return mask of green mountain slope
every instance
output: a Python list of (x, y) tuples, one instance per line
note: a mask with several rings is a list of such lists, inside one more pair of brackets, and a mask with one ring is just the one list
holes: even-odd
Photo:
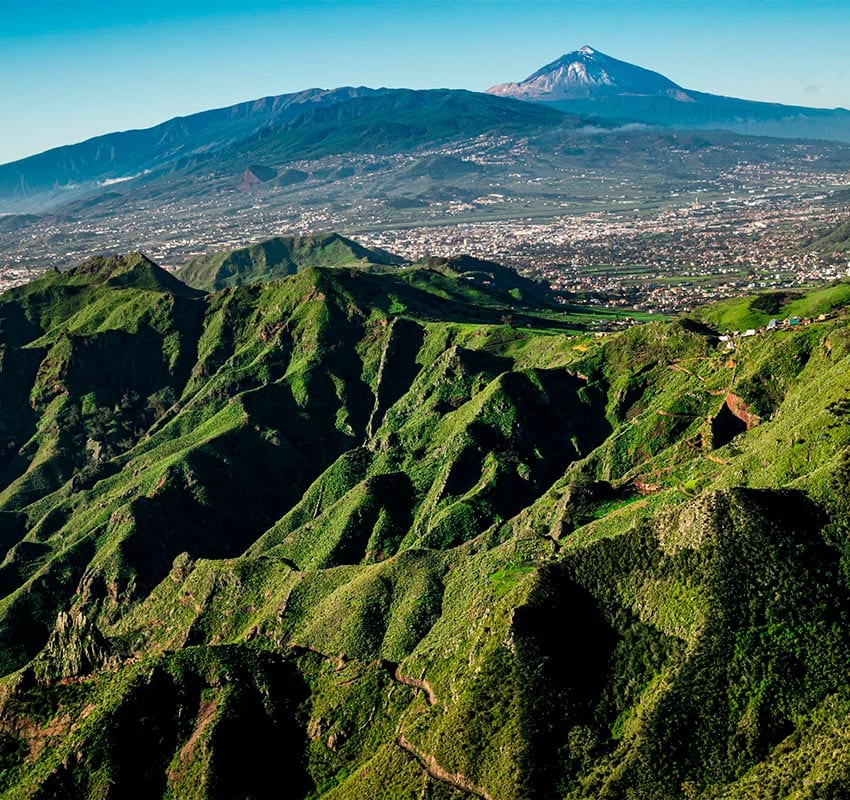
[(469, 91), (440, 89), (428, 90), (393, 89), (343, 100), (330, 105), (313, 107), (298, 117), (281, 125), (270, 126), (255, 137), (238, 143), (229, 151), (223, 151), (222, 157), (252, 158), (260, 163), (279, 160), (314, 159), (330, 154), (349, 153), (398, 153), (430, 145), (465, 139), (489, 133), (535, 133), (565, 126), (576, 127), (586, 123), (584, 119), (552, 109)]
[(179, 270), (177, 275), (188, 284), (203, 290), (212, 291), (242, 284), (262, 282), (290, 275), (305, 267), (382, 266), (397, 266), (405, 263), (403, 259), (381, 250), (366, 248), (338, 234), (333, 234), (301, 237), (278, 237), (235, 250), (194, 259)]
[(850, 304), (850, 281), (841, 280), (813, 290), (785, 290), (771, 291), (740, 298), (733, 298), (711, 304), (695, 310), (691, 316), (724, 331), (743, 330), (764, 327), (772, 320), (778, 321), (794, 317), (802, 318), (813, 318), (829, 314)]
[(161, 797), (502, 798), (840, 797), (850, 792), (848, 711), (850, 470), (850, 329), (840, 307), (826, 320), (740, 339), (730, 353), (712, 328), (695, 320), (652, 323), (601, 339), (572, 335), (590, 320), (494, 264), (459, 258), (377, 274), (357, 268), (308, 268), (281, 280), (243, 285), (204, 296), (135, 254), (49, 275), (0, 297), (0, 790), (8, 797)]
[(817, 238), (805, 248), (808, 251), (815, 251), (831, 257), (840, 262), (846, 260), (850, 251), (850, 220), (842, 223), (832, 230)]

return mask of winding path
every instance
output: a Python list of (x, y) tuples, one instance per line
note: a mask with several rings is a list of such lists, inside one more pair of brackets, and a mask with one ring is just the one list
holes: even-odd
[(400, 670), (400, 665), (396, 664), (387, 663), (388, 668), (396, 681), (409, 687), (417, 689), (424, 693), (429, 706), (434, 706), (438, 700), (431, 686), (427, 680), (414, 678), (409, 676), (403, 675)]
[[(451, 773), (440, 765), (433, 756), (419, 749), (399, 732), (395, 741), (396, 745), (415, 759), (426, 774), (433, 779), (447, 784), (484, 800), (494, 800), (496, 799), (483, 788), (478, 786), (462, 773)], [(377, 665), (387, 670), (394, 681), (422, 692), (429, 706), (436, 705), (437, 699), (432, 687), (427, 680), (404, 675), (401, 671), (399, 663), (378, 659)], [(344, 663), (347, 659), (341, 654), (334, 658), (309, 645), (293, 645), (289, 647), (305, 652), (312, 652), (327, 660), (335, 660), (339, 663)]]
[(474, 784), (471, 780), (461, 773), (450, 773), (438, 764), (432, 756), (422, 751), (414, 745), (400, 733), (395, 741), (397, 745), (415, 758), (430, 777), (472, 794), (484, 800), (495, 800), (485, 789)]

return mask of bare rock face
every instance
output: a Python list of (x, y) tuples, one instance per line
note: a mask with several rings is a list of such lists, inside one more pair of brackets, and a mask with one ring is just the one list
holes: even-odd
[(36, 675), (40, 680), (47, 681), (81, 677), (109, 664), (115, 657), (110, 644), (97, 627), (79, 610), (72, 609), (68, 611), (60, 611), (45, 649), (35, 667)]
[(260, 165), (253, 165), (248, 167), (242, 175), (238, 188), (244, 191), (249, 189), (257, 185), (273, 179), (278, 175), (277, 171), (271, 168)]
[(711, 449), (717, 449), (729, 443), (734, 437), (751, 429), (760, 422), (760, 418), (748, 410), (748, 406), (743, 399), (729, 392), (725, 397), (723, 404), (716, 415), (710, 420), (711, 432)]

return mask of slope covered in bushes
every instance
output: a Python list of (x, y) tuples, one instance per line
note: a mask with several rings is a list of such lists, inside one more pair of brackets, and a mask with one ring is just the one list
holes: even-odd
[(712, 327), (692, 320), (652, 323), (601, 339), (579, 334), (589, 319), (491, 266), (488, 280), (471, 280), (463, 260), (375, 275), (360, 269), (307, 268), (285, 279), (206, 294), (188, 288), (140, 255), (96, 260), (0, 297), (0, 790), (10, 797), (484, 797), (839, 797), (850, 791), (850, 743), (843, 728), (848, 703), (850, 408), (850, 330), (839, 307), (825, 321), (741, 339), (730, 352)]

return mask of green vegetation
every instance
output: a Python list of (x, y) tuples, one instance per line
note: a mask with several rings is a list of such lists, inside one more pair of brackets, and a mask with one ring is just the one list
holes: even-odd
[(307, 267), (376, 266), (397, 266), (404, 263), (402, 259), (386, 252), (366, 248), (337, 234), (289, 238), (279, 237), (235, 250), (195, 259), (182, 267), (178, 274), (187, 283), (200, 289), (212, 291), (247, 283), (259, 283), (287, 276)]
[[(65, 273), (51, 273), (0, 298), (0, 793), (9, 798), (212, 797), (404, 798), (841, 797), (850, 793), (847, 664), (850, 657), (850, 333), (844, 315), (848, 286), (750, 298), (697, 312), (694, 319), (652, 322), (600, 339), (589, 336), (594, 315), (493, 262), (437, 258), (411, 269), (309, 266), (277, 281), (258, 259), (214, 295), (193, 290), (138, 254), (88, 262)], [(790, 314), (828, 319), (740, 340), (732, 354), (717, 339), (724, 320)]]
[(840, 263), (846, 260), (850, 254), (850, 220), (842, 223), (832, 230), (817, 238), (807, 246), (805, 250), (820, 252)]
[(522, 102), (461, 90), (418, 90), (396, 89), (344, 100), (331, 105), (313, 107), (286, 125), (266, 129), (255, 140), (237, 143), (232, 150), (239, 153), (247, 152), (260, 163), (319, 158), (329, 154), (352, 153), (395, 153), (488, 133), (536, 133), (557, 128), (565, 122), (577, 127), (581, 118), (540, 106), (529, 106)]
[(693, 317), (717, 327), (721, 331), (743, 330), (764, 327), (772, 319), (782, 320), (793, 317), (811, 318), (850, 306), (850, 281), (841, 280), (821, 288), (808, 291), (796, 290), (781, 290), (762, 293), (752, 296), (721, 301), (695, 310)]

